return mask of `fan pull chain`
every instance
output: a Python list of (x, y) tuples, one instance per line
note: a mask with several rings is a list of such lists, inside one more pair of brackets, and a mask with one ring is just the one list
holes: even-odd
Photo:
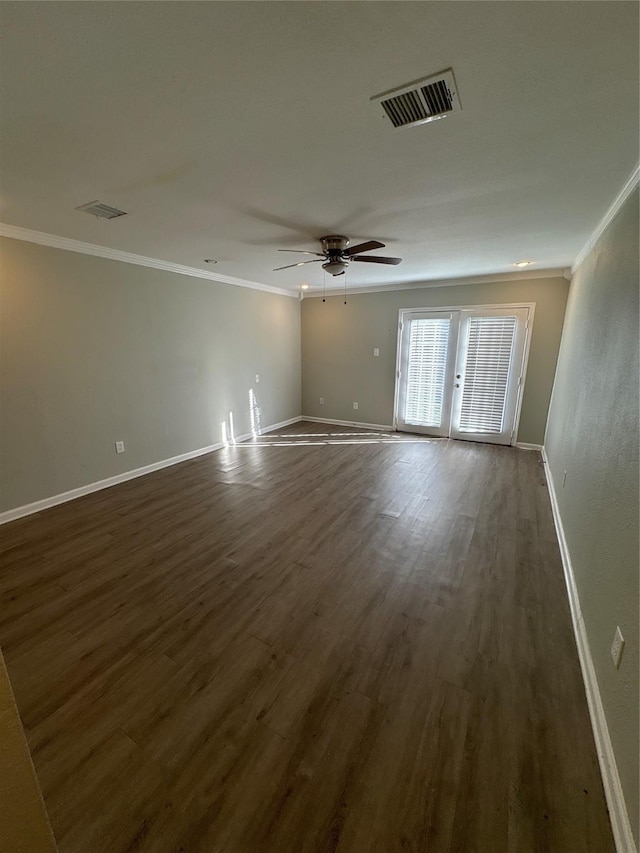
[(347, 302), (347, 286), (348, 272), (348, 268), (346, 269), (344, 273), (344, 303), (346, 306)]
[(323, 270), (323, 303), (327, 302), (326, 301), (326, 270)]

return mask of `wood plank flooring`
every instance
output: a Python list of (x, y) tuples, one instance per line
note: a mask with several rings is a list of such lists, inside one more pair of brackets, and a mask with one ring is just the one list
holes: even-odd
[(540, 454), (510, 448), (303, 424), (145, 476), (1, 528), (0, 639), (60, 853), (481, 853), (610, 853), (614, 850), (588, 715)]

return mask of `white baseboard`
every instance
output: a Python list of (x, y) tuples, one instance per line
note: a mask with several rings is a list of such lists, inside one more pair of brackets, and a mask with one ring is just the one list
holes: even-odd
[(523, 442), (516, 442), (515, 446), (519, 449), (534, 451), (543, 451), (543, 445)]
[(297, 416), (287, 420), (274, 424), (261, 430), (261, 434), (274, 431), (281, 428), (300, 422), (303, 420), (302, 416)]
[(376, 424), (360, 422), (315, 417), (303, 416), (299, 420), (307, 422), (315, 422), (332, 425), (356, 427), (365, 429), (391, 431), (394, 429), (392, 425)]
[[(31, 503), (8, 510), (0, 514), (0, 525), (34, 514), (52, 507), (113, 486), (212, 452), (222, 448), (226, 445), (221, 442), (216, 444), (197, 449), (98, 481)], [(266, 433), (301, 421), (299, 416), (262, 429), (260, 433)], [(234, 444), (253, 438), (253, 432), (241, 436), (235, 437)]]
[(616, 849), (620, 853), (637, 853), (612, 745), (590, 650), (569, 550), (562, 522), (553, 479), (544, 447), (542, 453), (554, 520), (558, 538), (576, 641), (586, 693), (593, 732)]
[(299, 422), (302, 420), (302, 416), (298, 416), (266, 427), (261, 428), (260, 433), (256, 434), (250, 432), (239, 436), (235, 436), (232, 444), (238, 444), (256, 437)]

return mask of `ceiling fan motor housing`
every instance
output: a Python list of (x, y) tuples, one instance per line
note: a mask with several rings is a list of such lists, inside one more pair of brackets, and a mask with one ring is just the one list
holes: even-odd
[(325, 252), (332, 256), (340, 257), (345, 250), (349, 247), (350, 243), (349, 239), (347, 237), (340, 235), (331, 235), (320, 238), (320, 242)]

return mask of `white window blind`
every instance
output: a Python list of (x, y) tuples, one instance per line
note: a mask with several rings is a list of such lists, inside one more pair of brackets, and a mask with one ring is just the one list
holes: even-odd
[(463, 392), (460, 419), (460, 432), (502, 433), (506, 396), (517, 318), (512, 316), (482, 317), (470, 317)]
[(450, 319), (417, 319), (411, 321), (406, 383), (405, 422), (415, 425), (441, 427), (450, 324)]

